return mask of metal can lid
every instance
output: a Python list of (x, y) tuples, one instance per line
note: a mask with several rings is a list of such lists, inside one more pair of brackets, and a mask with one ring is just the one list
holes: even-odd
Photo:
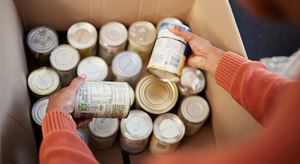
[(60, 85), (59, 76), (57, 73), (57, 72), (50, 68), (44, 67), (40, 67), (42, 68), (39, 68), (30, 73), (29, 77), (28, 78), (28, 85), (31, 91), (36, 94), (39, 95), (48, 95), (54, 92), (59, 86)]
[(125, 26), (122, 24), (118, 22), (113, 21), (105, 24), (101, 27), (99, 34), (99, 42), (101, 42), (110, 46), (119, 46), (123, 44), (127, 41), (128, 37), (128, 32)]
[(142, 68), (142, 62), (141, 58), (137, 53), (129, 51), (123, 51), (115, 56), (112, 62), (112, 70), (115, 75), (125, 77), (133, 77), (140, 73)]
[(179, 27), (185, 31), (190, 32), (192, 32), (192, 30), (187, 26), (183, 24), (177, 24), (167, 23), (163, 23), (162, 25), (161, 23), (160, 30), (165, 29), (167, 29), (170, 24), (171, 26), (171, 24), (177, 27)]
[(206, 100), (203, 98), (199, 96), (189, 96), (191, 97), (186, 97), (182, 102), (180, 107), (180, 111), (183, 117), (190, 122), (195, 123), (200, 123), (206, 120), (209, 114), (210, 108), (209, 110), (209, 106)]
[(160, 79), (164, 81), (169, 81), (174, 82), (176, 83), (180, 81), (180, 78), (177, 74), (173, 73), (160, 69), (152, 67), (148, 67), (150, 66), (148, 65), (147, 69), (147, 73), (148, 71), (149, 73), (154, 75)]
[(184, 95), (186, 94), (184, 93), (196, 94), (200, 93), (205, 87), (206, 82), (205, 81), (205, 77), (201, 70), (189, 67), (184, 67), (182, 73), (180, 80), (179, 87), (180, 92)]
[(88, 125), (88, 128), (92, 135), (97, 136), (95, 137), (105, 138), (109, 137), (113, 135), (118, 131), (119, 125), (119, 119), (115, 118), (93, 118), (92, 123), (91, 121)]
[(182, 21), (181, 21), (178, 19), (174, 17), (168, 17), (164, 18), (158, 22), (156, 27), (157, 31), (159, 31), (161, 26), (163, 23), (178, 24), (183, 24)]
[(87, 76), (86, 80), (99, 81), (105, 80), (108, 74), (108, 67), (106, 63), (102, 58), (94, 56), (90, 56), (85, 58), (79, 63), (77, 70), (77, 75), (81, 75), (84, 74)]
[(147, 21), (140, 21), (133, 23), (129, 28), (129, 40), (133, 42), (138, 45), (145, 46), (147, 46), (153, 44), (156, 38), (156, 29), (153, 24)]
[(129, 84), (128, 82), (127, 84), (129, 89), (130, 101), (130, 105), (132, 106), (134, 102), (135, 98), (135, 93), (133, 89)]
[(77, 129), (77, 134), (87, 145), (88, 143), (88, 138), (85, 132), (81, 129)]
[(179, 118), (177, 115), (171, 113), (167, 113), (157, 117), (154, 122), (154, 127), (153, 132), (156, 137), (161, 141), (169, 144), (173, 144), (179, 142), (183, 137), (185, 133), (185, 127), (183, 123)]
[(68, 30), (67, 35), (68, 42), (74, 47), (78, 49), (81, 49), (88, 48), (96, 44), (97, 40), (97, 32), (95, 27), (91, 24), (87, 22), (81, 22), (73, 24)]
[(48, 97), (44, 97), (40, 99), (36, 102), (34, 104), (32, 108), (31, 115), (32, 113), (32, 117), (35, 123), (41, 126), (42, 124), (42, 122), (46, 114), (46, 110), (48, 105), (49, 100)]
[(172, 82), (167, 81), (163, 81), (157, 78), (156, 78), (152, 75), (148, 75), (141, 79), (138, 83), (136, 87), (136, 98), (138, 102), (144, 110), (150, 113), (155, 114), (160, 114), (165, 113), (172, 109), (175, 105), (177, 101), (178, 97), (178, 90), (176, 84)]
[(120, 126), (122, 135), (123, 135), (132, 140), (140, 140), (148, 138), (152, 132), (153, 127), (153, 123), (151, 118), (150, 117), (146, 112), (139, 110), (131, 110), (127, 118), (122, 118)]
[(53, 68), (60, 71), (67, 71), (71, 70), (75, 68), (79, 62), (80, 58), (79, 52), (76, 49), (69, 45), (65, 44), (57, 47), (51, 52), (50, 58), (50, 62)]
[(56, 32), (50, 28), (49, 27), (41, 26), (33, 29), (28, 33), (27, 38), (27, 43), (30, 49), (35, 52), (42, 53), (48, 53), (53, 50), (57, 45), (58, 47), (58, 36)]

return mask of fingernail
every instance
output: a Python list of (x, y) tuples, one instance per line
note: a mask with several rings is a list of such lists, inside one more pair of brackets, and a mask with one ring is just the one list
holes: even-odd
[(173, 24), (169, 24), (168, 27), (168, 29), (173, 31), (174, 29), (175, 31), (175, 26)]
[(84, 79), (86, 78), (86, 75), (84, 74), (80, 74), (82, 75), (78, 76)]

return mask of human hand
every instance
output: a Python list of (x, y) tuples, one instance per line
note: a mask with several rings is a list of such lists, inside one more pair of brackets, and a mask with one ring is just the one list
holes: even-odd
[(175, 34), (185, 39), (189, 44), (192, 50), (192, 54), (189, 57), (187, 61), (188, 65), (192, 67), (201, 69), (206, 71), (214, 75), (218, 64), (223, 55), (224, 55), (225, 51), (213, 46), (209, 41), (190, 32), (185, 31), (179, 27), (174, 25), (170, 25), (169, 24), (168, 29)]

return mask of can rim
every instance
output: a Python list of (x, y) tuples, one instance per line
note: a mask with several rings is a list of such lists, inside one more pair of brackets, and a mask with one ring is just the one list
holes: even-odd
[[(130, 25), (128, 32), (129, 34), (128, 40), (133, 43), (134, 43), (139, 46), (148, 46), (154, 44), (156, 38), (156, 34), (157, 34), (155, 26), (150, 22), (148, 21), (137, 21)], [(148, 35), (142, 40), (137, 38), (135, 32), (135, 28), (139, 26), (144, 26), (144, 28), (146, 28)]]
[[(108, 66), (106, 62), (101, 58), (96, 56), (89, 56), (80, 61), (77, 68), (77, 75), (86, 74), (87, 78), (86, 80), (90, 80), (91, 81), (96, 80), (101, 81), (106, 79), (108, 75)], [(95, 73), (96, 73), (94, 70), (98, 70), (97, 73), (99, 74), (95, 75)], [(89, 69), (89, 71), (85, 70), (88, 69)], [(94, 71), (91, 71), (92, 68), (93, 70)]]
[(159, 31), (162, 24), (164, 23), (179, 24), (183, 24), (181, 20), (177, 18), (173, 17), (166, 17), (162, 19), (158, 22), (156, 28), (158, 33), (158, 31)]
[[(79, 62), (80, 60), (80, 55), (78, 51), (78, 50), (71, 46), (67, 44), (63, 44), (61, 45), (60, 45), (53, 50), (50, 55), (50, 62), (53, 68), (54, 68), (60, 71), (69, 71), (75, 68)], [(71, 54), (67, 57), (70, 57), (71, 59), (67, 64), (58, 62), (62, 60), (59, 60), (57, 58), (57, 57), (63, 55), (63, 56), (67, 56), (66, 54)], [(64, 57), (63, 57), (64, 59), (66, 58)]]
[(178, 81), (179, 83), (180, 79), (178, 75), (174, 73), (169, 72), (161, 69), (150, 66), (150, 68), (148, 65), (147, 72), (155, 76), (164, 81), (168, 81), (177, 83)]
[[(99, 32), (99, 43), (101, 43), (101, 42), (109, 46), (118, 46), (122, 45), (127, 42), (128, 36), (128, 32), (125, 26), (121, 23), (116, 21), (112, 21), (107, 23), (102, 26)], [(112, 31), (113, 30), (117, 30), (118, 33), (119, 31), (119, 36), (115, 36), (117, 37), (112, 39), (109, 38), (107, 33)]]
[[(206, 79), (204, 74), (201, 70), (186, 66), (185, 66), (182, 71), (182, 74), (179, 82), (178, 85), (179, 90), (181, 94), (186, 96), (190, 95), (194, 95), (199, 93), (203, 91), (206, 85)], [(182, 82), (182, 81), (184, 78), (185, 73), (189, 72), (189, 71), (193, 72), (197, 78), (198, 78), (200, 83), (201, 83), (200, 86), (202, 87), (200, 87), (195, 90), (193, 90), (188, 87), (183, 85)]]
[[(210, 109), (208, 104), (206, 100), (203, 98), (199, 96), (190, 96), (185, 98), (184, 98), (180, 106), (180, 109), (179, 109), (183, 118), (189, 122), (194, 123), (199, 123), (204, 122), (207, 118), (210, 112)], [(197, 108), (196, 108), (193, 105), (193, 108), (189, 108), (189, 105), (192, 103), (199, 103)], [(195, 110), (195, 109), (198, 110), (196, 111)], [(192, 110), (194, 111), (189, 111)], [(198, 112), (196, 113), (194, 112)]]
[[(88, 125), (88, 129), (91, 134), (96, 137), (103, 138), (107, 138), (116, 134), (119, 128), (119, 119), (117, 118), (93, 118), (92, 123), (91, 121)], [(100, 120), (110, 121), (110, 127), (107, 129), (100, 129), (94, 126), (99, 125), (100, 124), (96, 124), (96, 122), (102, 121)]]
[[(31, 114), (32, 116), (32, 118), (37, 125), (41, 126), (42, 124), (42, 122), (46, 114), (46, 110), (48, 105), (49, 99), (48, 97), (43, 97), (41, 98), (35, 102), (32, 108)], [(40, 117), (41, 115), (42, 117), (42, 118)], [(41, 112), (43, 113), (38, 113)]]

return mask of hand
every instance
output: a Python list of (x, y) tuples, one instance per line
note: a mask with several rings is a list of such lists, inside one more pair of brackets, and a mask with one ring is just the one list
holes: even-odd
[(194, 34), (190, 32), (185, 31), (179, 27), (174, 25), (170, 25), (169, 24), (168, 29), (175, 34), (185, 39), (189, 44), (192, 50), (192, 55), (188, 58), (187, 63), (192, 67), (201, 69), (206, 71), (214, 75), (218, 64), (223, 55), (224, 55), (225, 51), (222, 50), (213, 46), (209, 41)]

